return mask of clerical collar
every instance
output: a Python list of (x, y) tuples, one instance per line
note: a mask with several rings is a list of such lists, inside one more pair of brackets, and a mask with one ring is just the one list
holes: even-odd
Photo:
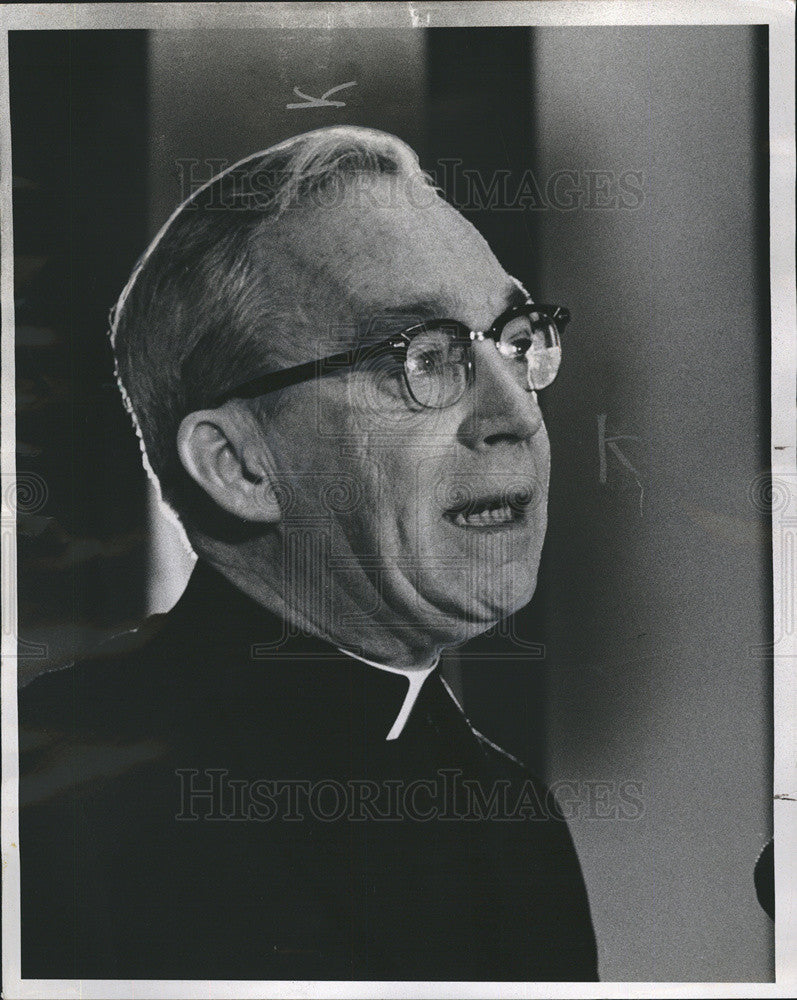
[[(161, 618), (181, 623), (187, 634), (194, 634), (199, 623), (212, 620), (214, 645), (227, 656), (233, 648), (247, 665), (293, 659), (292, 674), (301, 674), (301, 663), (314, 665), (315, 669), (289, 685), (294, 695), (297, 685), (323, 684), (324, 698), (334, 698), (336, 688), (341, 698), (352, 696), (352, 691), (343, 691), (344, 681), (335, 671), (318, 668), (321, 662), (343, 655), (350, 661), (358, 661), (373, 669), (362, 670), (363, 681), (380, 674), (376, 687), (379, 691), (378, 697), (370, 702), (367, 712), (372, 728), (377, 725), (377, 718), (383, 719), (373, 733), (377, 738), (386, 730), (400, 694), (400, 681), (388, 683), (385, 674), (397, 674), (407, 677), (408, 688), (395, 720), (386, 737), (388, 741), (395, 741), (401, 734), (427, 678), (438, 666), (439, 658), (427, 669), (409, 670), (375, 662), (318, 637), (303, 633), (291, 635), (285, 620), (240, 589), (219, 570), (199, 559), (185, 593), (170, 614)], [(373, 698), (375, 686), (367, 685)], [(364, 687), (361, 694), (366, 697)]]
[(439, 655), (429, 667), (422, 669), (412, 669), (396, 667), (376, 662), (338, 646), (338, 650), (345, 655), (358, 660), (368, 665), (387, 672), (404, 675), (409, 683), (407, 692), (398, 714), (391, 728), (386, 737), (386, 741), (396, 740), (401, 734), (419, 695), (425, 681), (437, 667), (439, 662)]

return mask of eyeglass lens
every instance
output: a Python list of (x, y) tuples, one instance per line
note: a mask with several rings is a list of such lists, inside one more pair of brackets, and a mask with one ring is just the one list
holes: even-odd
[(451, 405), (461, 397), (467, 387), (468, 381), (469, 346), (455, 328), (442, 327), (425, 331), (414, 338), (408, 346), (405, 367), (408, 385), (412, 396), (420, 405), (431, 408), (441, 408)]
[[(411, 395), (421, 406), (432, 408), (444, 408), (457, 402), (466, 390), (470, 377), (470, 344), (456, 328), (440, 327), (427, 330), (414, 337), (408, 346), (405, 367), (407, 382)], [(511, 318), (502, 329), (497, 348), (516, 370), (518, 380), (525, 388), (537, 390), (547, 387), (555, 379), (561, 360), (561, 346), (558, 331), (553, 321), (545, 314), (532, 313)]]
[(502, 330), (498, 345), (499, 351), (506, 356), (520, 360), (525, 359), (526, 365), (525, 376), (529, 389), (540, 390), (551, 384), (558, 372), (561, 360), (561, 344), (558, 331), (554, 322), (544, 313), (532, 313), (515, 317), (509, 320)]

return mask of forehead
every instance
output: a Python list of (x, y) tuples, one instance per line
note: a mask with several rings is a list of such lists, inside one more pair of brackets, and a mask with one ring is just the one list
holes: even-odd
[(316, 203), (293, 210), (274, 225), (268, 241), (272, 249), (265, 263), (281, 285), (291, 285), (296, 301), (317, 320), (319, 312), (343, 322), (362, 322), (375, 315), (411, 304), (424, 303), (424, 311), (455, 318), (474, 325), (488, 325), (503, 308), (514, 285), (480, 234), (462, 215), (431, 191), (410, 190), (410, 195), (397, 178), (374, 178), (341, 192), (332, 204)]

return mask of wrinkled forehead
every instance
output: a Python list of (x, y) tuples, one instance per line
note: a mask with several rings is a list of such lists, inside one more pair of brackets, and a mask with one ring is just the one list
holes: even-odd
[(309, 323), (317, 335), (324, 335), (318, 323), (362, 325), (374, 318), (409, 307), (409, 312), (455, 318), (484, 327), (505, 307), (507, 291), (513, 284), (480, 234), (462, 215), (430, 190), (421, 198), (409, 199), (396, 185), (379, 178), (349, 190), (332, 205), (312, 204), (293, 209), (270, 226), (261, 249), (267, 283), (296, 304), (298, 323)]

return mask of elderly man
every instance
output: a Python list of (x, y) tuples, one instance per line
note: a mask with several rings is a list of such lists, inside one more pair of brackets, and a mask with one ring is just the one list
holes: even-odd
[(437, 668), (441, 651), (484, 631), (529, 601), (534, 591), (545, 526), (550, 452), (536, 394), (556, 377), (566, 310), (534, 304), (467, 221), (436, 194), (409, 148), (390, 135), (359, 128), (331, 128), (301, 135), (239, 163), (198, 191), (172, 216), (136, 268), (114, 312), (112, 335), (122, 393), (136, 423), (149, 470), (180, 519), (200, 561), (178, 606), (76, 666), (37, 680), (23, 693), (22, 958), (25, 977), (188, 979), (587, 980), (596, 978), (596, 952), (585, 888), (567, 827), (551, 796), (519, 763), (471, 728)]

